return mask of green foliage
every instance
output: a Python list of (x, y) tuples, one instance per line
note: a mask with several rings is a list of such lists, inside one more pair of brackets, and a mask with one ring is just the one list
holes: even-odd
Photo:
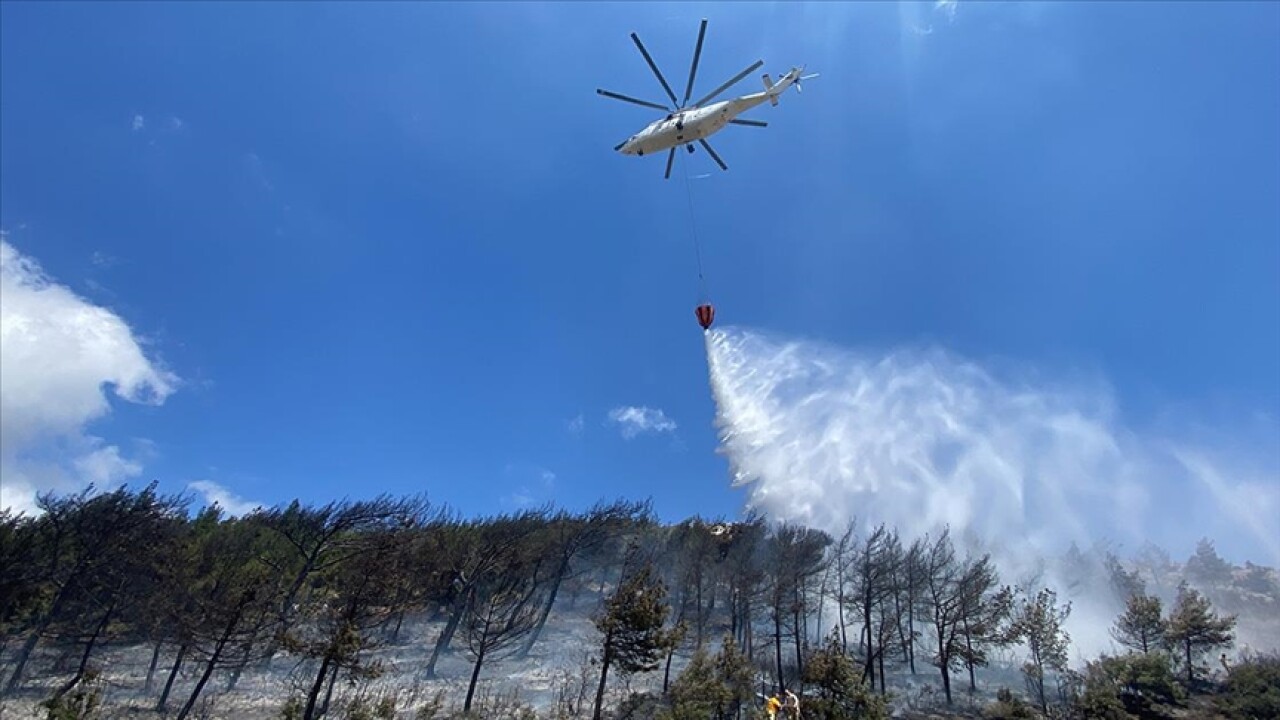
[(1233, 567), (1219, 556), (1212, 542), (1206, 538), (1202, 538), (1197, 545), (1196, 551), (1186, 564), (1186, 575), (1197, 583), (1210, 584), (1229, 583), (1233, 578)]
[(1131, 716), (1148, 717), (1162, 716), (1164, 712), (1160, 708), (1183, 703), (1187, 694), (1175, 680), (1173, 665), (1169, 656), (1158, 652), (1110, 657), (1105, 656), (1087, 665), (1083, 692), (1076, 702), (1077, 709), (1085, 718), (1099, 718), (1105, 720), (1122, 720)]
[(1036, 720), (1040, 716), (1033, 706), (1011, 692), (1008, 688), (1001, 688), (997, 693), (997, 700), (984, 708), (982, 717), (986, 720)]
[(1222, 694), (1217, 699), (1218, 709), (1233, 720), (1259, 720), (1280, 718), (1280, 654), (1271, 654), (1250, 659), (1230, 669)]
[(659, 661), (671, 638), (671, 634), (663, 630), (669, 609), (665, 602), (666, 586), (655, 572), (651, 563), (646, 562), (624, 579), (608, 602), (605, 611), (596, 621), (596, 626), (605, 636), (605, 652), (623, 673), (633, 673), (649, 671), (657, 668)]
[(40, 703), (40, 707), (46, 711), (45, 720), (89, 720), (98, 716), (98, 711), (102, 703), (101, 683), (97, 672), (89, 670), (75, 687), (67, 692), (58, 694)]
[(345, 716), (346, 720), (394, 720), (396, 716), (396, 702), (394, 696), (384, 695), (375, 702), (371, 702), (363, 698), (356, 698), (348, 704)]
[(1167, 640), (1178, 652), (1187, 673), (1188, 682), (1195, 682), (1195, 660), (1212, 649), (1231, 645), (1234, 641), (1235, 616), (1218, 617), (1212, 610), (1209, 600), (1184, 583), (1180, 587), (1177, 599), (1168, 619)]
[(281, 710), (280, 716), (282, 720), (300, 720), (303, 715), (305, 705), (303, 699), (294, 693), (286, 701)]
[(807, 697), (802, 707), (803, 717), (819, 720), (843, 720), (857, 718), (865, 718), (869, 720), (886, 720), (889, 716), (889, 697), (877, 695), (872, 687), (862, 681), (861, 672), (850, 657), (842, 652), (837, 632), (832, 632), (824, 648), (813, 653), (806, 662), (803, 675), (804, 682), (816, 692), (816, 697)]
[(1121, 645), (1140, 653), (1147, 653), (1159, 649), (1164, 643), (1168, 625), (1162, 616), (1162, 607), (1160, 598), (1140, 593), (1129, 596), (1126, 602), (1126, 608), (1111, 629), (1111, 634)]
[(731, 637), (726, 637), (720, 650), (714, 657), (702, 649), (696, 650), (690, 662), (672, 685), (669, 693), (670, 711), (662, 717), (672, 720), (700, 720), (730, 718), (735, 716), (737, 708), (751, 699), (753, 672), (750, 662), (736, 646)]
[(1042, 712), (1047, 712), (1046, 669), (1064, 671), (1067, 665), (1067, 652), (1070, 642), (1070, 636), (1062, 626), (1070, 613), (1071, 608), (1070, 601), (1060, 609), (1057, 604), (1057, 594), (1051, 589), (1043, 588), (1033, 598), (1024, 598), (1012, 618), (1008, 638), (1026, 643), (1031, 655), (1022, 668), (1029, 688), (1038, 701)]

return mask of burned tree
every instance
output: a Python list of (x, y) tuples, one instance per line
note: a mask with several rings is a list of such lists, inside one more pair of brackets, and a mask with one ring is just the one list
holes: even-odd
[(516, 565), (491, 569), (477, 584), (470, 598), (465, 629), (466, 645), (474, 661), (464, 705), (464, 713), (470, 712), (475, 689), (484, 663), (503, 659), (520, 650), (521, 642), (538, 628), (540, 608), (534, 601), (538, 586), (532, 567)]
[(539, 613), (535, 628), (527, 635), (519, 652), (520, 657), (528, 656), (546, 624), (564, 582), (577, 576), (578, 572), (573, 567), (575, 560), (584, 554), (592, 551), (608, 540), (611, 534), (624, 527), (652, 522), (650, 503), (619, 501), (607, 504), (597, 504), (580, 517), (561, 512), (551, 518), (546, 530), (548, 549), (555, 559), (555, 565), (548, 578), (548, 591)]
[(492, 521), (460, 523), (442, 529), (438, 535), (443, 557), (448, 558), (450, 576), (443, 585), (447, 589), (444, 599), (449, 613), (446, 624), (436, 642), (425, 670), (427, 677), (436, 677), (436, 663), (449, 648), (455, 633), (472, 605), (481, 580), (519, 554), (521, 544), (528, 540), (546, 522), (546, 510), (534, 510), (511, 516), (502, 516)]

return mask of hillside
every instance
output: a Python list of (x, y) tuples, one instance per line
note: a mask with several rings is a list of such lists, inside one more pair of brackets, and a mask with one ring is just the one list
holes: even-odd
[[(1228, 639), (1194, 646), (1196, 681), (1222, 678), (1218, 649), (1232, 662), (1278, 646), (1276, 569), (1230, 566), (1206, 540), (1185, 564), (1147, 552), (1132, 560), (1071, 547), (1062, 558), (1046, 558), (1047, 577), (1063, 579), (1064, 588), (1004, 580), (988, 555), (957, 550), (946, 533), (910, 540), (883, 526), (835, 538), (814, 530), (751, 518), (739, 524), (693, 519), (674, 525), (657, 522), (647, 504), (619, 500), (576, 513), (547, 508), (484, 519), (463, 519), (420, 498), (383, 498), (310, 507), (296, 503), (231, 519), (215, 506), (191, 516), (184, 499), (125, 489), (109, 494), (47, 497), (40, 518), (4, 516), (4, 584), (3, 711), (25, 717), (41, 701), (96, 689), (104, 716), (152, 715), (160, 705), (173, 717), (346, 717), (383, 702), (405, 717), (428, 716), (433, 706), (452, 716), (468, 703), (481, 718), (503, 716), (503, 704), (528, 707), (546, 717), (589, 717), (599, 687), (606, 634), (631, 633), (628, 645), (614, 645), (600, 706), (617, 714), (631, 702), (651, 713), (701, 650), (742, 666), (729, 697), (749, 706), (781, 686), (798, 688), (809, 702), (825, 692), (814, 667), (844, 667), (846, 687), (885, 693), (898, 712), (979, 712), (1004, 688), (1037, 700), (1022, 671), (1031, 644), (1040, 644), (1046, 705), (1061, 704), (1080, 692), (1089, 655), (1068, 627), (1106, 634), (1116, 617), (1096, 613), (1148, 593), (1162, 602), (1162, 624), (1207, 598), (1203, 623), (1230, 612)], [(1165, 657), (1169, 672), (1188, 672), (1176, 642)], [(654, 602), (644, 613), (628, 605), (630, 594), (644, 591)], [(1091, 607), (1087, 621), (1073, 616), (1074, 607)]]

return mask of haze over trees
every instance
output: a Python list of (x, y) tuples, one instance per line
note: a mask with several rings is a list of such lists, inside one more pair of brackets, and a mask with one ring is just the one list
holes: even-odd
[[(188, 719), (216, 697), (235, 698), (242, 679), (276, 671), (293, 679), (276, 704), (291, 717), (313, 719), (351, 714), (371, 701), (370, 689), (401, 681), (459, 683), (452, 708), (470, 716), (494, 716), (508, 668), (548, 662), (562, 655), (556, 621), (579, 618), (592, 660), (550, 694), (549, 717), (609, 717), (732, 718), (759, 705), (757, 693), (790, 690), (805, 697), (806, 717), (880, 717), (892, 703), (916, 703), (899, 689), (907, 676), (939, 689), (938, 704), (960, 706), (1004, 683), (1042, 713), (1061, 707), (1127, 712), (1185, 700), (1189, 693), (1228, 675), (1245, 694), (1266, 684), (1268, 664), (1223, 665), (1222, 652), (1235, 648), (1244, 622), (1265, 647), (1280, 647), (1276, 571), (1259, 566), (1233, 567), (1205, 540), (1184, 567), (1149, 548), (1128, 564), (1109, 551), (1071, 549), (1058, 564), (1063, 588), (1002, 579), (992, 557), (969, 543), (958, 548), (948, 529), (905, 539), (893, 527), (850, 524), (838, 539), (814, 529), (755, 518), (734, 524), (695, 518), (671, 526), (658, 522), (646, 502), (616, 501), (573, 512), (544, 507), (488, 518), (463, 518), (420, 497), (339, 501), (316, 507), (296, 503), (228, 518), (216, 506), (192, 513), (187, 497), (161, 495), (152, 487), (41, 498), (38, 518), (0, 513), (0, 665), (5, 702), (44, 702), (50, 711), (103, 703), (103, 673), (133, 703)], [(1087, 588), (1113, 598), (1114, 613), (1103, 622), (1119, 652), (1082, 664), (1072, 662), (1070, 620)], [(145, 669), (125, 679), (104, 658), (137, 647)], [(444, 700), (383, 694), (380, 705), (420, 713)], [(390, 667), (387, 652), (418, 647), (414, 667)], [(1010, 692), (996, 702), (1007, 709), (1023, 701)]]

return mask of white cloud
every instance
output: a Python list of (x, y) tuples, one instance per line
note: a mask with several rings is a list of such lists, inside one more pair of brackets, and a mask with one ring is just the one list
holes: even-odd
[(86, 432), (88, 424), (109, 415), (111, 407), (105, 387), (110, 386), (114, 396), (130, 402), (159, 405), (176, 389), (177, 378), (148, 356), (128, 325), (110, 310), (93, 304), (47, 277), (36, 261), (18, 252), (0, 230), (0, 476), (4, 490), (0, 506), (33, 513), (35, 494), (44, 490), (74, 491), (90, 481), (105, 486), (140, 474), (140, 463), (123, 456), (120, 449)]
[(517, 462), (508, 462), (502, 471), (505, 477), (515, 482), (516, 490), (500, 496), (499, 500), (503, 505), (524, 508), (549, 500), (548, 493), (554, 489), (557, 475), (551, 470), (536, 464)]
[(573, 436), (579, 436), (583, 433), (585, 426), (585, 420), (584, 415), (580, 414), (568, 421), (567, 426), (568, 430)]
[(141, 130), (145, 127), (145, 118), (140, 114), (136, 114), (133, 118), (131, 127), (134, 132)]
[(175, 131), (175, 132), (179, 130), (184, 126), (184, 122), (179, 118), (175, 116), (171, 116), (169, 119), (169, 124), (170, 130)]
[(94, 251), (91, 255), (91, 261), (94, 266), (102, 268), (109, 268), (120, 264), (119, 259), (102, 251)]
[(652, 433), (673, 432), (677, 427), (676, 423), (665, 415), (661, 409), (645, 407), (626, 406), (616, 408), (610, 411), (608, 415), (609, 420), (619, 425), (622, 436), (628, 439), (644, 433)]
[(262, 503), (247, 501), (216, 482), (202, 480), (189, 483), (188, 487), (193, 488), (204, 496), (207, 505), (217, 504), (223, 510), (225, 515), (235, 517), (246, 515), (258, 508), (264, 506)]
[(534, 505), (535, 499), (532, 493), (526, 487), (522, 487), (514, 493), (503, 496), (501, 500), (503, 504), (523, 509)]

